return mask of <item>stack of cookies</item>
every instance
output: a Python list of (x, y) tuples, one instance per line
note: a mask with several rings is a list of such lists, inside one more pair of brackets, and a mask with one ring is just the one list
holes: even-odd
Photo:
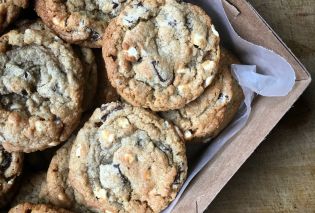
[[(219, 35), (209, 16), (198, 6), (175, 0), (37, 0), (29, 2), (25, 0), (8, 0), (0, 5), (0, 207), (11, 208), (10, 212), (160, 212), (167, 207), (177, 194), (186, 179), (188, 166), (185, 143), (197, 146), (218, 135), (234, 117), (244, 98), (240, 87), (231, 74), (230, 65), (239, 62), (233, 54), (221, 47)], [(48, 158), (40, 157), (48, 150), (53, 155), (41, 171), (31, 172), (33, 165), (28, 159), (35, 154), (40, 164)], [(23, 172), (23, 160), (26, 164)]]

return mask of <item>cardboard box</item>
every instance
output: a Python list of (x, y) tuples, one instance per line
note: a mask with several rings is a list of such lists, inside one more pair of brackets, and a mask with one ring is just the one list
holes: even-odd
[(173, 212), (203, 212), (225, 185), (254, 151), (290, 108), (311, 82), (311, 77), (303, 65), (250, 4), (245, 0), (222, 0), (224, 4), (225, 9), (234, 28), (239, 35), (250, 42), (263, 46), (274, 51), (285, 58), (291, 65), (295, 71), (296, 75), (296, 82), (294, 88), (288, 96), (284, 97), (271, 98), (265, 97), (257, 97), (253, 104), (253, 110), (250, 118), (245, 128), (244, 128), (221, 149), (221, 150), (194, 179), (189, 185)]

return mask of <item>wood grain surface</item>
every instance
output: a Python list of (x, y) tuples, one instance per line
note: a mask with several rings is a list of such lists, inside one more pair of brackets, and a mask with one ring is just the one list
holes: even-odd
[[(255, 212), (315, 212), (315, 82), (312, 82), (310, 87), (262, 144), (225, 187), (209, 207), (206, 212), (222, 212), (226, 213), (233, 212)], [(315, 78), (315, 0), (249, 0), (249, 1), (286, 43), (305, 65), (312, 75), (313, 79)]]

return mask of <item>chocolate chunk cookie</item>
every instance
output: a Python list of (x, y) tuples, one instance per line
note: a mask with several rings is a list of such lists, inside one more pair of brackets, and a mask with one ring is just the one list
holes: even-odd
[(186, 177), (187, 171), (187, 163), (185, 149), (185, 145), (171, 124), (166, 121), (143, 109), (118, 102), (114, 102), (109, 104), (103, 105), (95, 111), (91, 118), (79, 132), (74, 142), (70, 156), (70, 164), (69, 180), (72, 185), (85, 199), (88, 205), (92, 207), (97, 208), (101, 211), (118, 212), (159, 212), (166, 207), (175, 197)]
[(109, 22), (120, 13), (123, 7), (131, 0), (96, 0), (92, 1), (82, 0), (35, 0), (35, 8), (38, 15), (42, 18), (46, 25), (53, 29), (59, 36), (68, 42), (77, 44), (88, 47), (97, 48), (101, 48), (103, 33)]
[(112, 84), (123, 98), (134, 106), (140, 106), (145, 108), (149, 108), (154, 111), (166, 111), (180, 108), (200, 96), (204, 90), (210, 85), (217, 72), (220, 56), (219, 39), (219, 35), (212, 23), (210, 17), (200, 8), (191, 4), (180, 1), (172, 0), (152, 0), (148, 1), (142, 0), (136, 0), (126, 6), (117, 18), (110, 23), (104, 35), (103, 49), (103, 53), (109, 78)]
[(82, 64), (76, 56), (71, 46), (65, 43), (48, 29), (39, 21), (29, 25), (25, 25), (21, 28), (11, 31), (0, 38), (0, 127), (1, 141), (4, 148), (9, 151), (14, 151), (31, 152), (48, 148), (68, 139), (68, 138), (79, 123), (82, 110), (83, 88), (84, 88)]
[(40, 172), (38, 173), (29, 173), (23, 176), (18, 192), (11, 203), (11, 206), (14, 206), (20, 204), (18, 203), (22, 203), (29, 202), (34, 204), (45, 203), (49, 203), (48, 194), (46, 176), (46, 172)]
[(16, 183), (15, 183), (17, 178), (20, 174), (22, 170), (23, 162), (23, 154), (21, 153), (16, 152), (10, 153), (4, 150), (0, 142), (0, 207), (7, 205), (12, 195), (13, 190)]
[(0, 3), (0, 33), (10, 24), (17, 18), (19, 14), (21, 9), (27, 7), (29, 2), (28, 0), (1, 0)]
[(71, 213), (70, 211), (52, 206), (51, 205), (41, 204), (23, 203), (21, 204), (20, 204), (11, 209), (10, 209), (9, 213), (30, 213), (32, 212), (37, 213), (35, 212), (42, 213)]
[(222, 51), (219, 75), (217, 79), (211, 84), (199, 98), (185, 106), (184, 108), (177, 110), (161, 113), (162, 117), (172, 122), (180, 128), (184, 134), (184, 136), (187, 141), (202, 142), (202, 138), (209, 138), (214, 137), (224, 129), (236, 114), (244, 98), (242, 90), (234, 78), (231, 73), (230, 66), (232, 64), (239, 64), (240, 62), (233, 54), (223, 49)]
[(75, 136), (72, 136), (56, 153), (52, 159), (47, 173), (47, 186), (49, 193), (49, 201), (56, 206), (72, 210), (78, 213), (82, 213), (93, 212), (83, 205), (83, 199), (80, 194), (75, 191), (74, 190), (68, 181), (69, 167), (69, 163), (70, 153)]

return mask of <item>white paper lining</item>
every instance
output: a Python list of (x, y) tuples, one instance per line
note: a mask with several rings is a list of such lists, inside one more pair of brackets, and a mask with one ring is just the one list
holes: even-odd
[(251, 103), (255, 93), (264, 96), (272, 97), (279, 96), (286, 96), (292, 89), (295, 83), (295, 74), (293, 69), (289, 63), (285, 59), (268, 49), (251, 43), (241, 38), (233, 29), (225, 13), (221, 0), (196, 0), (190, 2), (201, 6), (210, 16), (214, 22), (217, 29), (224, 44), (228, 46), (236, 53), (243, 63), (251, 65), (232, 65), (232, 72), (242, 87), (245, 95), (245, 100), (234, 120), (231, 123), (219, 136), (213, 139), (203, 154), (193, 168), (190, 168), (190, 172), (186, 181), (174, 201), (162, 212), (167, 213), (171, 212), (179, 200), (181, 196), (191, 181), (218, 152), (223, 147), (226, 142), (245, 126), (250, 115), (251, 109)]

